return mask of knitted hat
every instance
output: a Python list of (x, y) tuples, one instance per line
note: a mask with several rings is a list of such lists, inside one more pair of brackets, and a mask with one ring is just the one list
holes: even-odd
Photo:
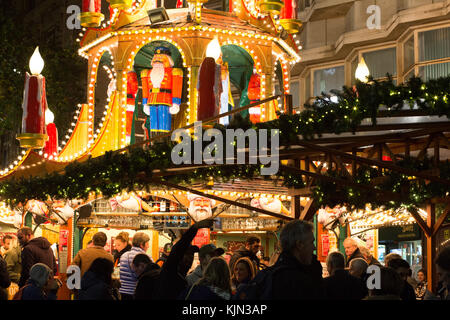
[(38, 263), (34, 265), (33, 265), (30, 271), (30, 279), (34, 281), (39, 287), (43, 287), (47, 282), (52, 271), (48, 266), (42, 263)]

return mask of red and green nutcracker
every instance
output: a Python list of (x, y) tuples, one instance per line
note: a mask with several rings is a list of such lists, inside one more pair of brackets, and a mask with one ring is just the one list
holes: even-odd
[(171, 56), (169, 48), (163, 47), (156, 48), (155, 53), (151, 62), (152, 69), (146, 69), (141, 72), (143, 102), (143, 107), (144, 113), (148, 116), (145, 125), (149, 138), (153, 133), (169, 132), (171, 129), (171, 115), (178, 113), (180, 109), (183, 79), (183, 70), (178, 68), (173, 68), (174, 63)]

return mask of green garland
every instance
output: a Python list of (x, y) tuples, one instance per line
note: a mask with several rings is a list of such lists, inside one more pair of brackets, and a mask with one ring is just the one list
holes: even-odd
[[(363, 119), (371, 117), (373, 126), (381, 106), (394, 113), (401, 109), (406, 101), (411, 107), (415, 104), (427, 115), (450, 116), (450, 107), (448, 99), (450, 88), (450, 77), (424, 82), (419, 78), (413, 78), (405, 84), (396, 86), (391, 79), (381, 82), (373, 80), (367, 84), (358, 82), (355, 90), (347, 87), (335, 92), (338, 102), (334, 103), (325, 97), (319, 98), (312, 105), (306, 105), (303, 112), (293, 115), (281, 114), (278, 119), (264, 123), (252, 124), (249, 120), (236, 115), (228, 126), (216, 125), (218, 130), (233, 129), (278, 129), (280, 133), (280, 145), (289, 147), (301, 138), (309, 139), (318, 134), (329, 133), (354, 132)], [(102, 193), (104, 197), (111, 197), (123, 190), (139, 190), (148, 189), (152, 184), (152, 172), (156, 169), (164, 170), (174, 167), (171, 160), (171, 150), (175, 146), (174, 142), (154, 144), (146, 149), (133, 148), (123, 153), (107, 152), (104, 156), (90, 159), (82, 163), (74, 162), (66, 166), (64, 174), (51, 173), (43, 177), (33, 177), (7, 181), (0, 183), (0, 198), (13, 205), (31, 199), (45, 200), (49, 197), (56, 199), (76, 199), (87, 198), (90, 192)], [(381, 171), (368, 167), (360, 167), (354, 178), (342, 176), (337, 171), (329, 170), (326, 174), (355, 183), (373, 185), (376, 189), (399, 193), (403, 196), (401, 201), (388, 201), (362, 189), (338, 186), (334, 183), (318, 181), (313, 196), (319, 206), (332, 206), (344, 204), (353, 208), (364, 208), (368, 202), (374, 207), (385, 206), (389, 208), (405, 207), (410, 208), (420, 207), (429, 198), (447, 196), (450, 188), (433, 182), (427, 184), (421, 180), (410, 180), (407, 176), (385, 169)], [(231, 181), (235, 179), (249, 180), (260, 176), (260, 165), (221, 165), (201, 168), (184, 174), (166, 175), (162, 179), (173, 183), (187, 185), (212, 179), (216, 181)], [(279, 170), (277, 176), (285, 187), (303, 188), (306, 184), (302, 176)], [(399, 166), (420, 171), (431, 167), (430, 159), (419, 161), (411, 159), (395, 163)], [(450, 179), (450, 165), (448, 161), (440, 164), (440, 179)]]

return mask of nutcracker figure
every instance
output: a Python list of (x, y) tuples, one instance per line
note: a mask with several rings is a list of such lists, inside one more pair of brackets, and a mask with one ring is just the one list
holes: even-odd
[[(256, 103), (256, 102), (260, 101), (260, 77), (258, 74), (254, 73), (251, 77), (249, 81), (248, 88), (248, 97), (250, 101), (250, 104)], [(253, 123), (257, 123), (260, 122), (261, 110), (260, 106), (255, 106), (257, 107), (253, 107), (249, 108), (250, 121)]]
[(127, 92), (126, 127), (126, 143), (130, 145), (131, 139), (131, 134), (133, 121), (133, 117), (135, 109), (135, 103), (136, 95), (138, 91), (138, 81), (137, 76), (135, 72), (129, 72), (127, 75)]
[(161, 132), (169, 132), (171, 129), (171, 114), (177, 114), (180, 108), (183, 79), (183, 70), (178, 68), (173, 68), (174, 63), (170, 55), (170, 50), (165, 47), (157, 47), (151, 63), (152, 70), (146, 69), (141, 72), (143, 103), (144, 113), (148, 116), (145, 125), (149, 137)]

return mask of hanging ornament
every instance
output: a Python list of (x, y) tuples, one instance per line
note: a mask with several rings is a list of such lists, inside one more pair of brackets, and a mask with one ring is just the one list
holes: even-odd
[(80, 15), (80, 22), (83, 27), (99, 27), (104, 19), (104, 15), (101, 12), (101, 0), (83, 0), (82, 5), (82, 11)]

